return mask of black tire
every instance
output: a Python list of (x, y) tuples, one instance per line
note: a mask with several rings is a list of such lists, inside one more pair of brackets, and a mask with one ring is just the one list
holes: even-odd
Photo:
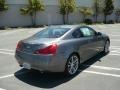
[[(65, 71), (64, 71), (65, 75), (67, 75), (67, 76), (72, 76), (72, 75), (75, 75), (77, 72), (78, 71), (79, 65), (80, 64), (80, 59), (79, 56), (77, 54), (72, 54), (72, 55), (70, 55), (70, 57), (68, 59), (65, 67)], [(74, 64), (70, 64), (72, 59), (73, 59)], [(73, 71), (73, 68), (74, 68), (74, 71)], [(70, 70), (70, 69), (72, 69)], [(72, 71), (71, 71), (72, 70)]]

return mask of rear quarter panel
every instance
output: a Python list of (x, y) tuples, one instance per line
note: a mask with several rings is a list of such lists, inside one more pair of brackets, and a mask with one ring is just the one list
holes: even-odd
[(56, 54), (63, 56), (64, 57), (64, 61), (62, 62), (66, 63), (67, 60), (72, 53), (74, 53), (74, 52), (79, 54), (78, 50), (79, 52), (79, 47), (78, 40), (70, 39), (68, 40), (61, 40), (58, 44), (58, 48), (57, 52), (59, 52)]

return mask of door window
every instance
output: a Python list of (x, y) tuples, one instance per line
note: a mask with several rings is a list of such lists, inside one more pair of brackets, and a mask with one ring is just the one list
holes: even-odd
[(79, 38), (83, 36), (81, 32), (80, 33), (80, 29), (81, 28), (77, 29), (72, 33), (73, 38)]
[(84, 37), (96, 36), (95, 35), (95, 31), (89, 28), (85, 27), (81, 28), (80, 29), (80, 30), (82, 33)]

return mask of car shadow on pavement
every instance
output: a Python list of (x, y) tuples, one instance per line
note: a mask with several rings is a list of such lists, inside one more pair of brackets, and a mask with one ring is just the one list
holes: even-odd
[[(101, 58), (105, 56), (106, 55), (108, 54), (101, 53), (99, 54), (98, 54), (94, 57), (85, 62), (81, 65), (80, 64), (79, 70), (76, 75), (72, 76), (66, 76), (62, 74), (64, 73), (41, 73), (38, 71), (30, 71), (23, 69), (22, 69), (18, 71), (14, 73), (16, 74), (14, 74), (16, 78), (24, 82), (33, 86), (47, 89), (52, 88), (53, 88), (69, 81), (73, 79), (84, 70), (88, 68), (89, 66), (90, 65), (91, 65), (98, 61), (101, 62)], [(88, 66), (85, 66), (86, 65)]]

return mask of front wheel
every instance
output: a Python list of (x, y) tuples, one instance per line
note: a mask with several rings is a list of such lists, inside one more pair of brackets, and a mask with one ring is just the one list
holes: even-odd
[(109, 51), (110, 41), (107, 40), (104, 47), (104, 53), (108, 53)]
[(72, 75), (76, 74), (78, 70), (79, 66), (79, 59), (78, 55), (74, 54), (72, 54), (68, 59), (66, 64), (65, 73), (66, 74), (71, 76)]

